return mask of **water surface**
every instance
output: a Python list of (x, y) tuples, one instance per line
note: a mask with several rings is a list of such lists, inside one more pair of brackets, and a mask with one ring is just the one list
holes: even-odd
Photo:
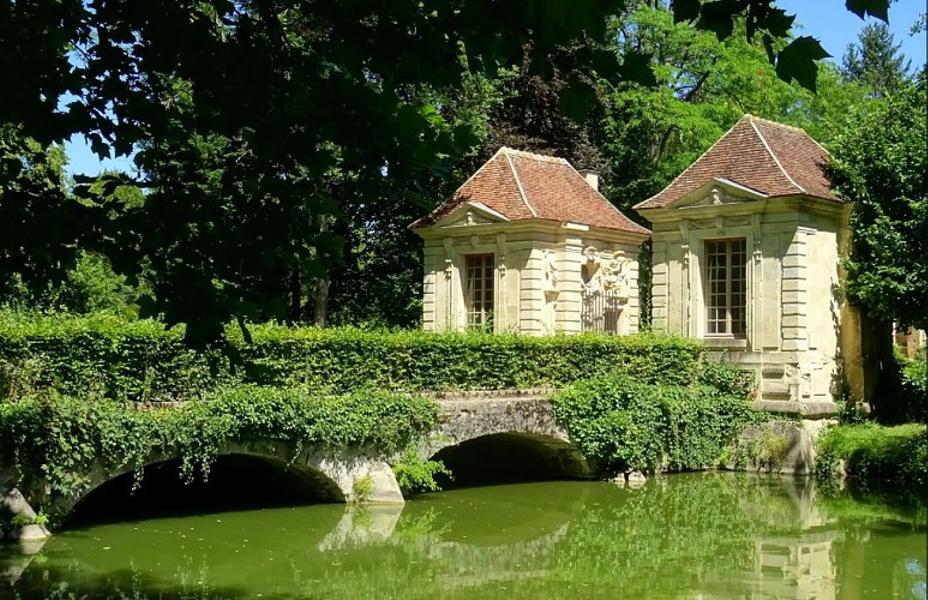
[(815, 598), (821, 600), (836, 598), (926, 598), (926, 546), (924, 514), (869, 500), (825, 497), (802, 479), (710, 473), (651, 478), (642, 489), (630, 489), (599, 482), (548, 482), (460, 489), (421, 497), (401, 507), (349, 507), (334, 504), (217, 513), (85, 526), (61, 533), (25, 554), (14, 546), (0, 550), (0, 596), (27, 598), (501, 598)]

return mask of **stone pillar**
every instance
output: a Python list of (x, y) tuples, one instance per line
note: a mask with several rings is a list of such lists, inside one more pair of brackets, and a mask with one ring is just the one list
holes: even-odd
[(680, 304), (680, 323), (679, 334), (692, 338), (697, 338), (701, 336), (697, 329), (697, 320), (693, 314), (694, 309), (692, 295), (693, 280), (698, 282), (699, 272), (692, 264), (692, 251), (689, 231), (690, 227), (689, 221), (684, 219), (678, 223), (680, 234), (680, 267), (681, 271), (680, 276), (679, 300)]
[(652, 248), (652, 300), (651, 326), (653, 331), (667, 331), (668, 327), (667, 321), (668, 313), (668, 284), (669, 272), (667, 250), (667, 243), (654, 241)]
[(803, 227), (798, 227), (793, 237), (783, 260), (782, 279), (782, 347), (784, 351), (805, 352), (809, 347), (807, 324), (808, 288), (807, 274), (808, 266), (808, 237), (815, 232)]
[(427, 241), (423, 254), (423, 266), (424, 270), (423, 277), (422, 300), (422, 328), (427, 331), (437, 331), (436, 314), (436, 303), (437, 285), (439, 280), (440, 272), (437, 266), (439, 261), (436, 255), (437, 248), (431, 247)]
[(568, 333), (579, 333), (582, 329), (581, 319), (582, 289), (581, 269), (583, 258), (583, 241), (579, 236), (567, 235), (562, 242), (557, 263), (556, 329)]
[(628, 261), (626, 265), (626, 282), (628, 293), (628, 303), (625, 309), (627, 316), (624, 323), (625, 329), (623, 332), (628, 334), (638, 332), (640, 328), (640, 307), (639, 284), (639, 274), (640, 268), (639, 257), (641, 249), (640, 246), (625, 246), (624, 249)]
[(543, 290), (543, 264), (544, 260), (542, 248), (525, 249), (526, 255), (520, 281), (520, 322), (519, 329), (521, 333), (532, 335), (540, 335), (545, 333), (543, 319), (546, 299)]

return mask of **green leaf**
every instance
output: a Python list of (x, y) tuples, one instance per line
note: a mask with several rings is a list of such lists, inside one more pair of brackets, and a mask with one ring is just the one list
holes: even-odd
[(596, 102), (596, 92), (590, 85), (577, 81), (573, 81), (560, 95), (558, 101), (560, 109), (570, 118), (576, 121), (581, 121), (585, 119), (590, 112), (591, 108)]
[(845, 4), (847, 9), (855, 14), (863, 20), (867, 15), (875, 17), (885, 22), (888, 22), (888, 11), (890, 0), (846, 0)]
[(818, 67), (815, 61), (830, 57), (829, 53), (824, 50), (818, 40), (810, 36), (803, 36), (794, 40), (778, 54), (776, 69), (778, 77), (788, 82), (794, 79), (803, 87), (812, 91), (816, 91), (816, 83)]
[(629, 50), (623, 56), (622, 63), (619, 68), (619, 72), (623, 80), (634, 82), (649, 87), (657, 86), (657, 81), (651, 63), (653, 54), (641, 52), (633, 50)]
[(671, 5), (675, 23), (693, 21), (699, 16), (701, 4), (699, 0), (672, 0)]
[(796, 16), (787, 14), (783, 9), (773, 9), (768, 13), (764, 22), (764, 27), (772, 36), (781, 38), (787, 36), (795, 21)]
[(734, 28), (734, 18), (744, 9), (741, 1), (737, 0), (719, 0), (702, 5), (700, 17), (696, 24), (697, 28), (714, 32), (719, 41), (726, 39), (732, 35)]

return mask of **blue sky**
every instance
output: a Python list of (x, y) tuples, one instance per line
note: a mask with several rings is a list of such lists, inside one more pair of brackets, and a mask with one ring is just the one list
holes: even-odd
[[(826, 50), (839, 62), (848, 44), (855, 41), (865, 22), (844, 8), (845, 0), (777, 0), (776, 4), (791, 14), (797, 14), (798, 33), (818, 38)], [(924, 0), (899, 0), (890, 6), (889, 23), (897, 42), (902, 42), (902, 50), (915, 67), (926, 62), (926, 35), (909, 36), (909, 31), (919, 14), (927, 9)], [(69, 158), (67, 172), (94, 175), (105, 169), (131, 172), (133, 168), (131, 159), (125, 157), (100, 161), (81, 136), (76, 136), (64, 144)]]
[[(796, 31), (803, 35), (810, 35), (819, 39), (825, 49), (833, 56), (832, 60), (839, 62), (848, 44), (853, 43), (866, 22), (844, 8), (845, 0), (776, 0), (776, 5), (797, 16), (796, 23), (802, 26)], [(902, 51), (911, 60), (914, 67), (925, 63), (926, 56), (926, 39), (924, 33), (914, 36), (909, 36), (909, 30), (920, 14), (927, 10), (925, 0), (899, 0), (890, 5), (889, 18), (889, 25), (897, 43), (902, 42)]]

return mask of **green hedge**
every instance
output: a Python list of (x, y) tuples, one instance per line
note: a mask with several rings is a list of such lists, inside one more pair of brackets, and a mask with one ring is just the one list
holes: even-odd
[(110, 469), (133, 468), (139, 477), (143, 465), (154, 456), (180, 457), (183, 474), (189, 481), (198, 471), (205, 475), (217, 454), (226, 444), (277, 440), (291, 443), (295, 451), (311, 446), (322, 449), (359, 448), (375, 455), (390, 455), (408, 446), (435, 427), (437, 411), (435, 403), (422, 397), (385, 392), (361, 392), (339, 397), (318, 397), (305, 388), (272, 388), (249, 385), (208, 394), (208, 402), (191, 402), (172, 409), (137, 410), (126, 404), (86, 397), (79, 398), (51, 395), (32, 396), (0, 404), (0, 464), (13, 465), (21, 476), (43, 475), (53, 496), (71, 494), (83, 487), (98, 462)]
[(549, 386), (560, 387), (582, 379), (603, 375), (618, 370), (645, 383), (684, 384), (694, 379), (704, 352), (697, 342), (674, 337), (643, 334), (628, 336), (529, 336), (405, 331), (375, 332), (356, 329), (294, 328), (271, 324), (251, 326), (252, 343), (245, 343), (237, 329), (229, 328), (225, 348), (197, 353), (183, 346), (181, 329), (167, 330), (152, 320), (127, 322), (113, 317), (29, 317), (0, 313), (0, 397), (16, 397), (37, 389), (52, 387), (69, 396), (92, 390), (108, 398), (148, 401), (191, 399), (229, 383), (249, 383), (271, 386), (301, 386), (324, 393), (342, 394), (360, 389), (380, 389), (404, 391), (462, 389), (495, 389)]
[(843, 460), (845, 475), (866, 485), (884, 481), (900, 483), (923, 491), (928, 483), (928, 428), (923, 424), (908, 424), (889, 427), (870, 423), (852, 425), (844, 425), (831, 428), (822, 433), (816, 441), (816, 474), (820, 480), (830, 481), (837, 475), (839, 462)]
[(557, 393), (553, 400), (556, 415), (584, 455), (606, 473), (636, 470), (650, 472), (706, 469), (719, 465), (726, 448), (734, 442), (747, 424), (763, 417), (749, 408), (748, 383), (731, 367), (713, 364), (687, 385), (655, 385), (623, 375), (612, 375), (579, 382)]

